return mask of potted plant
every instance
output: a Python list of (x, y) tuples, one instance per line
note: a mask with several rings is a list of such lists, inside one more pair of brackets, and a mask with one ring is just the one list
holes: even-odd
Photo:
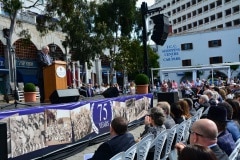
[(137, 75), (136, 75), (135, 79), (136, 89), (136, 93), (139, 94), (144, 94), (148, 93), (149, 79), (147, 75), (145, 74), (139, 74)]
[(26, 83), (24, 86), (24, 98), (25, 102), (35, 102), (36, 100), (36, 88), (35, 84), (31, 83)]

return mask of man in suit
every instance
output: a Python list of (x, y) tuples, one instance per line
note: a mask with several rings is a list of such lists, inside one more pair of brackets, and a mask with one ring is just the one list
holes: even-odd
[[(192, 126), (190, 130), (190, 144), (196, 144), (209, 147), (215, 154), (217, 158), (217, 159), (222, 160), (229, 160), (229, 159), (226, 153), (222, 150), (220, 148), (217, 143), (218, 129), (216, 125), (212, 120), (208, 119), (200, 119), (196, 121), (195, 121)], [(176, 149), (180, 152), (186, 146), (182, 143), (177, 143), (175, 146)]]
[(44, 93), (44, 85), (43, 70), (44, 68), (52, 64), (52, 60), (48, 53), (49, 53), (49, 47), (47, 46), (43, 46), (41, 51), (38, 54), (37, 60), (38, 64), (38, 72), (37, 76), (38, 80), (38, 84), (40, 95), (40, 102), (43, 103), (44, 103), (45, 96)]
[(93, 97), (94, 96), (94, 92), (91, 84), (89, 83), (86, 89), (87, 97)]
[(136, 143), (132, 134), (127, 132), (128, 123), (126, 119), (122, 117), (117, 117), (113, 119), (110, 126), (110, 133), (111, 139), (106, 142), (105, 142), (98, 147), (93, 156), (90, 160), (98, 160), (100, 159), (107, 160), (114, 156), (115, 155), (120, 152), (125, 151), (130, 148), (130, 147)]

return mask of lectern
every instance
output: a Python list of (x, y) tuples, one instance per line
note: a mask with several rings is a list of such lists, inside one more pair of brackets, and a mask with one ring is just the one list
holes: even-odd
[(44, 78), (44, 88), (45, 98), (44, 102), (47, 103), (51, 102), (50, 101), (50, 95), (56, 90), (63, 89), (67, 89), (67, 83), (66, 66), (66, 62), (62, 61), (54, 61), (51, 65), (45, 68), (44, 68), (43, 72)]

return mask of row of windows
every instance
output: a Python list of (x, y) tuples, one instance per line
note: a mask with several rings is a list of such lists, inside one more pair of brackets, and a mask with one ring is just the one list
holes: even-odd
[[(228, 16), (232, 14), (238, 13), (240, 10), (239, 4), (238, 6), (233, 7), (226, 10), (224, 11), (226, 12), (221, 12), (214, 14), (209, 17), (207, 17), (201, 20), (198, 20), (206, 23), (208, 23), (210, 21), (214, 21), (215, 19), (219, 19), (223, 17), (223, 15)], [(202, 12), (202, 8), (201, 8), (196, 11), (192, 11), (192, 12), (182, 16), (183, 17), (178, 17), (177, 19), (173, 19), (172, 22), (172, 24), (176, 24), (191, 18), (192, 17), (196, 16), (197, 14), (201, 14)]]
[[(170, 12), (168, 12), (169, 17), (171, 14), (177, 14), (177, 12), (181, 12), (182, 10), (186, 10), (185, 9), (197, 4), (198, 3), (202, 2), (204, 0), (192, 0), (172, 10), (172, 13)], [(199, 12), (203, 12), (204, 10), (204, 12), (215, 8), (216, 7), (221, 6), (223, 4), (222, 0), (218, 0), (215, 2), (213, 2), (208, 5), (205, 6), (199, 10)], [(164, 9), (172, 7), (170, 6), (172, 5), (176, 5), (174, 4), (180, 2), (180, 0), (173, 0), (171, 3), (169, 2), (161, 7)], [(224, 4), (231, 2), (231, 0), (224, 0)]]
[[(196, 21), (190, 24), (186, 25), (183, 26), (173, 30), (173, 33), (177, 33), (186, 31), (198, 26), (202, 25), (206, 23), (210, 23), (209, 22), (210, 19), (212, 22), (211, 17), (207, 17), (201, 20), (197, 21)], [(230, 27), (240, 25), (240, 19), (235, 19), (237, 20), (230, 21), (225, 23), (225, 26), (222, 25), (224, 24), (220, 24), (214, 27), (208, 29), (213, 29), (226, 27)]]
[[(206, 23), (208, 23), (215, 20), (223, 18), (225, 16), (229, 16), (240, 12), (240, 6), (238, 5), (220, 12), (213, 15), (209, 16), (197, 21), (187, 25), (174, 30), (173, 33), (176, 33), (185, 31), (189, 29), (191, 29), (198, 26), (198, 25), (202, 25)], [(202, 14), (205, 12), (209, 12), (207, 11), (212, 10), (227, 3), (233, 2), (235, 0), (218, 0), (214, 2), (213, 2), (195, 10), (182, 16), (172, 20), (171, 24), (176, 25), (177, 23), (181, 23), (182, 21), (186, 21), (191, 18)], [(175, 15), (184, 10), (191, 7), (192, 5), (196, 5), (198, 3), (203, 2), (203, 0), (192, 0), (168, 12), (167, 13), (170, 18), (171, 15)], [(176, 3), (180, 2), (180, 0), (174, 0), (171, 2), (166, 3), (168, 4), (163, 5), (163, 8), (169, 8)], [(225, 23), (226, 27), (228, 27), (232, 26), (239, 25), (239, 19), (234, 21)], [(221, 28), (224, 26), (221, 24), (214, 28)]]
[[(222, 56), (218, 56), (216, 57), (209, 57), (209, 64), (214, 64), (223, 63), (223, 59)], [(191, 59), (184, 59), (186, 60), (182, 60), (182, 66), (192, 66)]]
[[(222, 46), (221, 39), (216, 39), (218, 40), (212, 40), (208, 41), (208, 46), (209, 48)], [(189, 50), (193, 49), (193, 43), (185, 43), (181, 44), (181, 50)], [(238, 37), (238, 44), (240, 44), (240, 37)]]

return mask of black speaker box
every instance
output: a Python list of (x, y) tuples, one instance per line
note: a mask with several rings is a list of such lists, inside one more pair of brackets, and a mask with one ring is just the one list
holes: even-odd
[(118, 87), (111, 87), (107, 89), (101, 94), (106, 98), (118, 97), (119, 96), (119, 92), (117, 88)]
[(171, 105), (173, 103), (177, 102), (179, 100), (178, 93), (179, 92), (160, 92), (162, 93), (158, 93), (158, 102), (162, 101), (166, 101)]
[(7, 160), (8, 158), (8, 152), (7, 137), (7, 124), (2, 122), (0, 122), (0, 142), (1, 146), (0, 153), (0, 160)]
[(50, 96), (50, 102), (53, 104), (63, 103), (76, 102), (79, 100), (80, 95), (78, 89), (68, 89), (64, 90), (55, 90)]

